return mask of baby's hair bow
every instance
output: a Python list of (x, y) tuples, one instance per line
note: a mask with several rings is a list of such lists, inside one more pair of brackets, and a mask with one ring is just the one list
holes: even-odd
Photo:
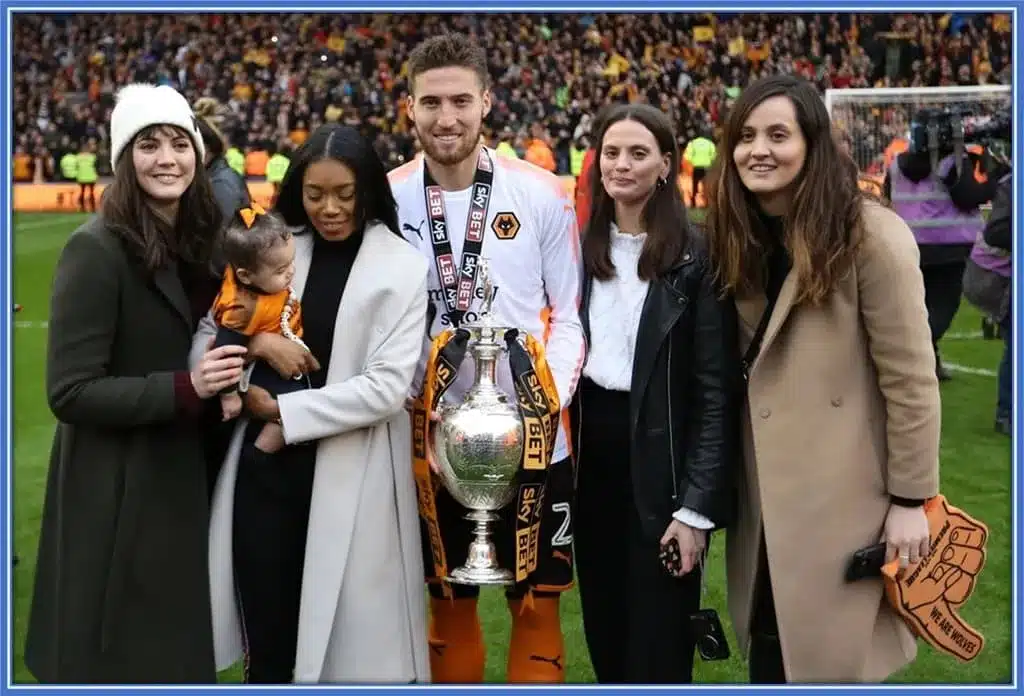
[(246, 229), (250, 229), (258, 216), (266, 214), (266, 211), (259, 205), (253, 202), (250, 207), (242, 208), (238, 210), (238, 214), (245, 225)]

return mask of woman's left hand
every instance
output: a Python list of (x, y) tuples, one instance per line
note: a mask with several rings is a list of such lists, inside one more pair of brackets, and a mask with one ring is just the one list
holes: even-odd
[(660, 541), (662, 546), (666, 545), (673, 539), (677, 541), (682, 565), (677, 577), (688, 574), (693, 568), (697, 566), (706, 546), (706, 531), (694, 528), (673, 519)]
[(252, 417), (264, 421), (278, 421), (280, 418), (280, 412), (277, 400), (266, 390), (260, 387), (254, 385), (250, 385), (243, 398), (246, 409)]
[(887, 516), (882, 540), (887, 544), (886, 562), (899, 558), (901, 571), (909, 565), (916, 563), (927, 554), (930, 548), (930, 535), (927, 517), (923, 506), (907, 507), (891, 504)]

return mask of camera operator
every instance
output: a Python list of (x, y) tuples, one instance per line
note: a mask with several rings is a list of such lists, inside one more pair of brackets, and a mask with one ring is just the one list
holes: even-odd
[(1004, 349), (998, 372), (997, 401), (995, 419), (995, 431), (1008, 436), (1012, 433), (1012, 317), (1011, 307), (1012, 287), (1012, 173), (1006, 173), (998, 182), (990, 214), (982, 235), (977, 239), (967, 263), (964, 278), (964, 293), (969, 302), (990, 317), (998, 324), (1004, 344)]
[(951, 378), (942, 364), (937, 344), (949, 327), (960, 303), (966, 262), (974, 243), (985, 224), (979, 207), (993, 198), (996, 181), (986, 170), (991, 161), (984, 148), (975, 145), (964, 147), (962, 126), (952, 124), (953, 116), (924, 111), (917, 116), (912, 127), (910, 149), (896, 157), (886, 174), (884, 193), (912, 230), (918, 243), (933, 345), (935, 349), (937, 376), (941, 381)]

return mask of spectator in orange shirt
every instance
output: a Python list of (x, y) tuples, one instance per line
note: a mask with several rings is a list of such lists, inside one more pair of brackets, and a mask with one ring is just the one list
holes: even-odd
[(263, 177), (266, 173), (266, 168), (270, 155), (266, 150), (258, 149), (247, 153), (245, 159), (245, 166), (246, 176), (251, 177)]
[(15, 182), (28, 182), (32, 180), (32, 158), (26, 151), (24, 147), (19, 145), (16, 149), (13, 161), (13, 178)]
[(296, 126), (289, 134), (289, 140), (294, 147), (300, 147), (305, 142), (309, 135), (309, 131), (304, 120), (298, 120)]
[(532, 138), (528, 145), (524, 159), (529, 162), (538, 166), (550, 172), (555, 172), (556, 166), (554, 155), (550, 146), (548, 143), (549, 137), (543, 126), (536, 122), (531, 128), (531, 132)]

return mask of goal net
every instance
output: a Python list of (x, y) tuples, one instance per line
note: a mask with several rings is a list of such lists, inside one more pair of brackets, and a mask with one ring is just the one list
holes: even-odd
[(891, 157), (898, 153), (909, 140), (910, 125), (914, 115), (923, 108), (941, 109), (954, 106), (975, 116), (990, 116), (1011, 108), (1013, 87), (1006, 85), (984, 85), (961, 87), (873, 88), (828, 89), (825, 95), (825, 103), (834, 125), (846, 133), (852, 148), (852, 153), (865, 179), (877, 180), (880, 185)]

